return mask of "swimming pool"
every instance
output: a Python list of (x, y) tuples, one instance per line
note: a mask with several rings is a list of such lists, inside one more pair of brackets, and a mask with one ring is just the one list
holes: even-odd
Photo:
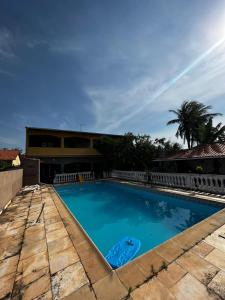
[(170, 195), (162, 193), (149, 191), (139, 188), (133, 187), (123, 184), (106, 181), (101, 181), (94, 183), (89, 183), (65, 185), (54, 187), (72, 213), (82, 226), (104, 257), (110, 248), (119, 240), (126, 236), (131, 236), (141, 240), (141, 247), (137, 255), (138, 256), (167, 240), (191, 226), (219, 211), (222, 207), (212, 203), (198, 201), (179, 196)]

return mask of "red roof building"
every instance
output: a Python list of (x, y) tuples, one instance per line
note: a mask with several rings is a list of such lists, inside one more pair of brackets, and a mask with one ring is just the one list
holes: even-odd
[(3, 165), (7, 164), (7, 166), (19, 166), (21, 165), (20, 158), (20, 152), (18, 150), (14, 150), (0, 149), (0, 168)]
[(16, 159), (17, 157), (18, 155), (19, 157), (19, 152), (18, 150), (14, 150), (0, 149), (0, 161), (11, 161)]
[(193, 148), (194, 149), (186, 150), (182, 150), (177, 153), (176, 154), (166, 158), (159, 158), (154, 161), (158, 161), (167, 160), (165, 161), (174, 160), (180, 160), (197, 159), (216, 158), (225, 158), (225, 143), (215, 143), (213, 144), (209, 144)]
[(214, 144), (209, 144), (201, 146), (194, 147), (193, 149), (187, 150), (182, 150), (174, 155), (168, 157), (158, 158), (154, 160), (153, 170), (161, 172), (172, 172), (185, 173), (187, 172), (196, 173), (196, 167), (201, 166), (203, 170), (203, 173), (225, 174), (225, 143), (212, 143)]

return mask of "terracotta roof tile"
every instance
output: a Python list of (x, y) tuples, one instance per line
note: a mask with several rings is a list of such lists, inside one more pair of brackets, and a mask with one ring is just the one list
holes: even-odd
[(12, 160), (17, 159), (15, 158), (19, 155), (19, 151), (17, 150), (8, 150), (0, 149), (0, 160)]
[(182, 150), (174, 155), (171, 156), (167, 158), (159, 159), (161, 158), (155, 159), (159, 161), (162, 160), (170, 160), (189, 159), (195, 159), (202, 158), (200, 159), (209, 158), (225, 157), (225, 142), (223, 143), (219, 143), (209, 144), (201, 146), (199, 146), (189, 150)]

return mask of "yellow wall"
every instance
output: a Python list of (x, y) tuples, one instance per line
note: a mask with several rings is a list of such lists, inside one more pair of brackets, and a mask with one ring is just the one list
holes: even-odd
[(12, 161), (12, 166), (20, 166), (21, 164), (21, 162), (19, 156), (17, 155), (16, 159)]
[(26, 155), (31, 156), (44, 156), (42, 157), (50, 156), (48, 157), (55, 156), (94, 156), (98, 155), (99, 156), (100, 154), (96, 149), (92, 148), (64, 148), (38, 147), (28, 147), (26, 154)]
[[(79, 133), (55, 131), (47, 130), (35, 129), (30, 129), (28, 128), (26, 132), (26, 155), (28, 156), (35, 157), (39, 157), (66, 156), (97, 156), (101, 155), (96, 149), (92, 148), (94, 138), (95, 139), (99, 139), (102, 137), (98, 135), (90, 135)], [(29, 136), (32, 135), (48, 135), (55, 136), (61, 138), (61, 147), (29, 147)], [(86, 138), (90, 140), (90, 147), (88, 148), (64, 148), (64, 138), (66, 137), (79, 137)]]

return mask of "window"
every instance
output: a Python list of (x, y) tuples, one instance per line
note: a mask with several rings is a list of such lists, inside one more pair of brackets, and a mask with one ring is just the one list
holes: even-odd
[(29, 147), (60, 147), (61, 145), (61, 138), (55, 136), (47, 135), (30, 135), (29, 138)]
[(78, 137), (67, 137), (65, 138), (64, 139), (64, 147), (67, 148), (89, 148), (90, 146), (90, 140), (86, 138)]

